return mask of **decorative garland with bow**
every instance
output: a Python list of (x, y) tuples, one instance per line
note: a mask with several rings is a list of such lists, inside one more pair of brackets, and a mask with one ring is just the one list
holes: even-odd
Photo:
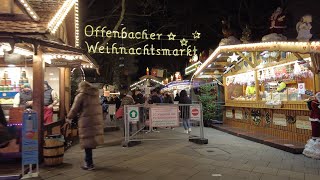
[(259, 125), (259, 124), (261, 121), (261, 115), (260, 110), (251, 110), (251, 113), (252, 119), (255, 124), (255, 125)]

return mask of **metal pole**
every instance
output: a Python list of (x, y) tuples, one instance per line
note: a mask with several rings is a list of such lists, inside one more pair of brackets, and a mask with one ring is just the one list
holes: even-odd
[(201, 108), (200, 117), (201, 115), (200, 122), (200, 138), (203, 139), (204, 139), (204, 132), (203, 125), (204, 127), (203, 120), (203, 114), (202, 103), (200, 103), (200, 110)]
[(127, 107), (125, 104), (124, 109), (124, 113), (123, 118), (124, 122), (122, 123), (124, 123), (124, 127), (125, 139), (125, 143), (128, 144), (129, 143), (129, 139), (127, 131), (127, 126), (128, 128), (127, 121), (128, 121), (127, 118)]

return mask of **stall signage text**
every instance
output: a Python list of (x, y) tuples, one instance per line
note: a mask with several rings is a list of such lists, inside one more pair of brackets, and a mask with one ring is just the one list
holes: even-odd
[(311, 130), (311, 124), (309, 120), (309, 117), (307, 116), (297, 116), (296, 119), (296, 128), (303, 129)]
[(235, 113), (235, 119), (237, 119), (242, 120), (243, 118), (243, 114), (241, 110), (236, 110)]
[(129, 112), (128, 117), (128, 119), (130, 122), (135, 121), (135, 122), (139, 121), (139, 107), (128, 107), (128, 114)]
[(184, 39), (186, 38), (178, 39), (174, 39), (177, 35), (172, 32), (168, 34), (156, 33), (149, 33), (146, 29), (141, 32), (128, 32), (126, 27), (124, 27), (119, 31), (108, 30), (106, 26), (99, 26), (95, 27), (91, 25), (86, 25), (84, 31), (85, 37), (97, 39), (100, 38), (103, 40), (105, 38), (126, 39), (135, 40), (143, 40), (160, 41), (164, 40), (175, 41), (179, 40), (181, 47), (177, 49), (173, 49), (159, 48), (155, 47), (154, 44), (146, 44), (140, 47), (124, 47), (123, 44), (114, 43), (110, 44), (108, 43), (104, 44), (98, 40), (93, 44), (89, 44), (86, 40), (85, 42), (87, 49), (88, 53), (113, 54), (117, 54), (140, 55), (147, 55), (158, 56), (162, 55), (167, 56), (192, 56), (198, 52), (196, 46), (189, 45), (187, 41), (196, 40), (200, 38), (200, 33), (196, 31), (192, 34), (194, 39)]
[(154, 127), (174, 127), (179, 126), (179, 118), (178, 107), (176, 106), (159, 106), (157, 107), (151, 107), (151, 126)]
[(38, 164), (38, 132), (37, 117), (36, 113), (32, 113), (26, 112), (23, 115), (22, 137), (22, 165), (37, 164)]
[(286, 116), (283, 114), (273, 114), (273, 123), (276, 125), (283, 126), (287, 126), (286, 120)]
[(201, 121), (199, 120), (201, 120), (200, 111), (201, 110), (200, 105), (194, 105), (190, 106), (190, 119), (195, 120)]
[(229, 118), (233, 118), (233, 114), (232, 110), (227, 110), (226, 113), (226, 117)]

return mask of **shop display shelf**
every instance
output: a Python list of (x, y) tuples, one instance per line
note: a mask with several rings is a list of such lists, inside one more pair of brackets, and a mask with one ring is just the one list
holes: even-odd
[(14, 98), (14, 96), (19, 92), (11, 91), (0, 91), (0, 98)]

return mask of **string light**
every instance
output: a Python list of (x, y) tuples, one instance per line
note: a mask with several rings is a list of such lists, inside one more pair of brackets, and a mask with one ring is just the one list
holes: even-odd
[[(320, 46), (320, 42), (318, 41), (316, 42), (269, 42), (257, 43), (245, 44), (231, 45), (219, 46), (207, 59), (197, 70), (194, 74), (194, 76), (196, 76), (206, 68), (213, 60), (218, 58), (218, 54), (225, 52), (227, 53), (230, 52), (240, 52), (264, 51), (262, 50), (269, 51), (275, 51), (273, 50), (282, 51), (290, 51), (305, 53), (310, 52), (319, 51), (319, 47), (312, 47), (315, 46)], [(227, 71), (228, 71), (232, 68), (228, 68)]]
[(66, 0), (62, 6), (50, 21), (48, 24), (48, 28), (51, 33), (54, 34), (57, 30), (63, 21), (70, 10), (76, 2), (78, 0)]
[(159, 84), (164, 85), (164, 84), (159, 81), (152, 79), (150, 80), (152, 81)]
[(133, 87), (145, 81), (146, 81), (146, 79), (142, 79), (144, 80), (141, 80), (129, 86), (132, 87)]
[(66, 54), (59, 54), (49, 53), (45, 53), (47, 54), (43, 54), (43, 58), (46, 59), (51, 59), (49, 60), (56, 59), (64, 59), (72, 61), (73, 60), (77, 60), (82, 59), (82, 55), (78, 55)]
[(19, 0), (19, 1), (25, 8), (27, 12), (32, 18), (33, 19), (36, 21), (39, 21), (40, 19), (38, 15), (36, 13), (32, 8), (29, 3), (25, 0)]
[[(33, 52), (29, 50), (15, 46), (13, 52), (13, 53), (18, 54), (25, 56), (32, 56), (33, 54)], [(12, 50), (11, 46), (7, 43), (0, 43), (0, 55), (2, 55), (3, 56), (5, 51), (10, 51)]]
[(79, 41), (79, 2), (80, 1), (76, 0), (75, 5), (75, 16), (74, 14), (75, 18), (75, 47), (79, 47), (80, 46)]

